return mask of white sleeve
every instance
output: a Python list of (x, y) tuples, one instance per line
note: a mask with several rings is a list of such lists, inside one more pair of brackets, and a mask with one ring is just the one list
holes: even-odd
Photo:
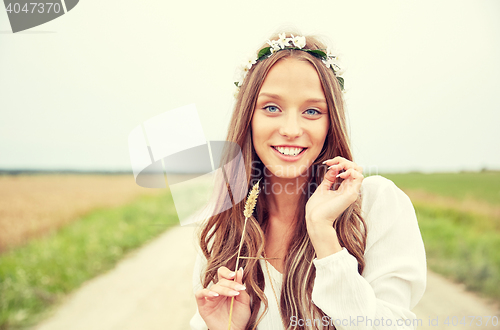
[[(199, 290), (203, 289), (201, 282), (201, 277), (206, 267), (207, 262), (205, 257), (203, 256), (201, 251), (199, 251), (195, 262), (193, 274), (193, 294)], [(202, 317), (201, 317), (197, 308), (196, 312), (190, 321), (190, 326), (191, 330), (208, 330), (208, 328)]]
[(330, 318), (329, 322), (333, 322), (338, 330), (351, 329), (413, 329), (422, 324), (410, 310), (418, 303), (424, 292), (426, 284), (426, 267), (425, 252), (414, 209), (409, 198), (391, 181), (379, 176), (366, 178), (367, 184), (363, 183), (363, 214), (367, 227), (367, 245), (365, 251), (365, 267), (362, 275), (359, 276), (357, 260), (346, 249), (321, 259), (315, 259), (316, 275), (312, 295), (313, 302)]

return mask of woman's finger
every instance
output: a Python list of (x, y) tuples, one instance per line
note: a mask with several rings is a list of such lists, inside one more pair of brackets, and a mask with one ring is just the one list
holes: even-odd
[(354, 194), (358, 194), (361, 187), (361, 184), (364, 178), (364, 176), (359, 172), (352, 168), (346, 171), (339, 174), (338, 176), (344, 180), (337, 191), (338, 192), (345, 192)]
[(344, 172), (339, 173), (337, 176), (342, 178), (345, 179), (349, 178), (356, 179), (362, 178), (364, 177), (362, 173), (353, 168), (349, 168)]
[[(245, 304), (249, 304), (250, 302), (250, 297), (246, 291), (247, 290), (242, 290), (244, 291), (240, 291), (240, 295), (237, 296), (236, 299), (238, 301)], [(235, 282), (239, 284), (243, 284), (243, 277), (244, 271), (243, 267), (239, 267), (241, 268), (236, 272), (236, 275)]]
[(328, 166), (339, 164), (341, 162), (346, 161), (350, 161), (345, 158), (340, 156), (337, 156), (337, 157), (330, 159), (327, 160), (322, 163)]
[(209, 289), (204, 289), (197, 291), (195, 294), (195, 298), (198, 300), (215, 298), (220, 296), (219, 294)]
[(353, 162), (349, 161), (341, 157), (337, 157), (331, 160), (338, 163), (330, 166), (325, 174), (324, 178), (322, 182), (318, 188), (324, 191), (330, 191), (334, 185), (337, 178), (339, 177), (343, 179), (349, 177), (342, 173), (344, 173), (351, 169), (356, 171), (362, 174), (362, 167)]
[(240, 292), (227, 287), (221, 286), (216, 284), (211, 287), (210, 290), (222, 296), (233, 297), (237, 296), (241, 293)]
[(216, 284), (236, 291), (241, 291), (246, 290), (246, 288), (242, 283), (235, 281), (224, 279), (222, 279)]
[(242, 284), (243, 284), (243, 274), (244, 270), (241, 266), (236, 274), (235, 283)]
[(246, 287), (241, 283), (239, 283), (233, 280), (222, 278), (218, 281), (218, 282), (210, 287), (210, 290), (221, 295), (230, 297), (237, 296), (241, 293), (239, 292), (246, 290)]
[(336, 180), (337, 179), (336, 176), (338, 172), (337, 172), (333, 170), (329, 171), (326, 172), (322, 181), (320, 184), (317, 189), (318, 190), (321, 192), (325, 192), (330, 191)]
[(242, 271), (240, 276), (239, 281), (235, 281), (236, 273), (231, 271), (226, 267), (220, 267), (218, 270), (218, 280), (216, 284), (212, 285), (208, 291), (211, 292), (202, 291), (198, 293), (199, 295), (209, 299), (212, 298), (217, 297), (217, 295), (231, 297), (235, 297), (239, 295), (241, 291), (247, 290), (246, 288), (242, 283)]
[(356, 164), (356, 163), (345, 158), (340, 156), (338, 156), (332, 159), (328, 159), (322, 163), (328, 166), (343, 164), (345, 166), (351, 167), (355, 167), (358, 171), (362, 172), (362, 167)]
[(217, 272), (218, 274), (218, 280), (223, 279), (234, 279), (235, 275), (236, 275), (235, 272), (234, 272), (223, 266), (224, 267), (220, 267)]
[(355, 163), (347, 160), (343, 158), (342, 158), (338, 160), (338, 163), (332, 165), (326, 164), (329, 166), (327, 170), (332, 170), (339, 172), (342, 170), (346, 170), (350, 168), (354, 168), (356, 170), (361, 173), (363, 172), (363, 168)]

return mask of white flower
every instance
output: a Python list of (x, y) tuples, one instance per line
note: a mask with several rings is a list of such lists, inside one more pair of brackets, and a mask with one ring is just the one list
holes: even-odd
[(344, 70), (336, 63), (336, 59), (330, 58), (325, 62), (325, 63), (327, 67), (331, 67), (333, 70), (336, 76), (339, 76), (343, 74), (344, 72)]
[(337, 65), (337, 64), (334, 65), (336, 66), (335, 71), (336, 75), (339, 76), (343, 75), (345, 72), (345, 70)]
[(248, 68), (245, 61), (238, 66), (238, 70), (237, 70), (239, 75), (237, 80), (239, 81), (243, 80), (245, 76), (249, 69)]
[(245, 66), (241, 65), (240, 65), (235, 72), (234, 79), (233, 81), (238, 83), (238, 86), (241, 86), (246, 76), (247, 71)]
[(297, 47), (301, 49), (306, 46), (306, 38), (303, 36), (295, 36), (295, 38), (292, 34), (292, 41), (295, 47)]
[(268, 40), (267, 42), (271, 48), (270, 49), (272, 55), (275, 51), (277, 51), (281, 49), (279, 44), (277, 40), (271, 40), (273, 41)]
[[(294, 47), (308, 52), (312, 51), (309, 49), (305, 49), (306, 43), (306, 38), (303, 36), (297, 36), (291, 35), (291, 38), (287, 38), (285, 33), (281, 33), (278, 40), (268, 40), (269, 50), (271, 54), (286, 48), (289, 47)], [(258, 54), (255, 54), (248, 58), (238, 67), (236, 80), (234, 79), (237, 88), (235, 92), (235, 97), (238, 95), (239, 89), (242, 85), (249, 71), (258, 60)], [(321, 56), (322, 61), (327, 68), (331, 68), (334, 72), (335, 76), (340, 77), (345, 71), (338, 65), (338, 56), (328, 47), (326, 50), (326, 56)], [(321, 51), (325, 51), (323, 48)]]
[(254, 65), (257, 61), (257, 55), (253, 55), (246, 60), (243, 65), (246, 69), (246, 71), (250, 70), (253, 64)]
[(344, 72), (340, 67), (338, 64), (338, 57), (337, 57), (334, 55), (332, 53), (330, 49), (327, 49), (327, 58), (323, 60), (323, 62), (328, 68), (332, 68), (335, 73), (337, 76), (342, 74)]
[(285, 33), (281, 33), (280, 35), (279, 33), (279, 40), (277, 41), (281, 49), (285, 49), (285, 48), (290, 46), (290, 41), (292, 40), (291, 38), (287, 38)]
[(328, 58), (332, 57), (336, 58), (336, 57), (333, 52), (331, 48), (329, 47), (327, 47), (327, 56)]
[(238, 95), (240, 90), (240, 87), (236, 87), (234, 92), (233, 95), (236, 99)]
[(239, 81), (243, 82), (247, 75), (249, 70), (248, 71), (247, 67), (244, 67), (242, 71), (241, 70), (242, 74), (241, 77)]
[(335, 71), (335, 64), (336, 66), (335, 59), (331, 57), (328, 57), (327, 59), (323, 61), (328, 68), (332, 67)]
[(239, 70), (238, 71), (238, 75), (236, 76), (234, 80), (238, 83), (238, 86), (239, 88), (242, 84), (244, 80), (246, 75), (242, 68)]

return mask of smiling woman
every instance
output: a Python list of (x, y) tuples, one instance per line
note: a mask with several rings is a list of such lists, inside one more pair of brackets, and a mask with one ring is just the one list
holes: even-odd
[[(342, 93), (344, 82), (335, 55), (314, 37), (303, 37), (284, 33), (272, 39), (246, 64), (238, 86), (237, 98), (227, 140), (238, 144), (241, 148), (247, 175), (245, 186), (249, 189), (257, 183), (261, 190), (255, 210), (251, 216), (244, 215), (244, 200), (230, 209), (208, 218), (201, 227), (200, 238), (201, 251), (196, 262), (193, 281), (198, 310), (191, 322), (192, 329), (343, 329), (372, 329), (381, 325), (390, 329), (402, 328), (416, 317), (411, 311), (421, 297), (425, 288), (426, 263), (423, 245), (413, 207), (407, 196), (390, 181), (379, 176), (364, 179), (361, 168), (353, 160), (347, 135)], [(228, 167), (224, 167), (230, 183), (237, 175)], [(244, 267), (235, 270), (237, 264)]]
[[(317, 72), (309, 62), (294, 58), (287, 58), (279, 62), (271, 68), (263, 84), (257, 100), (256, 108), (251, 122), (253, 143), (256, 152), (269, 171), (274, 174), (278, 171), (284, 173), (279, 176), (273, 175), (274, 180), (280, 177), (287, 179), (301, 176), (313, 163), (317, 158), (323, 147), (329, 126), (328, 109), (320, 81)], [(302, 176), (302, 180), (306, 180), (307, 176)]]

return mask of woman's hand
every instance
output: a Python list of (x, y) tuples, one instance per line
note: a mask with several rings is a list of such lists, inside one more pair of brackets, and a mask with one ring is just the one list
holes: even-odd
[[(339, 251), (342, 249), (338, 241), (336, 233), (333, 227), (333, 223), (358, 197), (363, 179), (362, 168), (355, 163), (348, 160), (342, 157), (336, 157), (325, 162), (330, 168), (326, 173), (324, 179), (313, 194), (309, 199), (306, 205), (306, 221), (308, 233), (315, 248), (318, 258), (326, 256)], [(344, 180), (336, 190), (331, 190), (338, 175)]]
[(251, 315), (250, 304), (250, 298), (246, 291), (242, 283), (243, 273), (242, 267), (236, 274), (225, 267), (218, 268), (218, 282), (209, 288), (201, 290), (195, 293), (196, 300), (199, 312), (201, 316), (210, 330), (227, 330), (228, 327), (231, 298), (235, 297), (233, 305), (231, 330), (245, 329)]

